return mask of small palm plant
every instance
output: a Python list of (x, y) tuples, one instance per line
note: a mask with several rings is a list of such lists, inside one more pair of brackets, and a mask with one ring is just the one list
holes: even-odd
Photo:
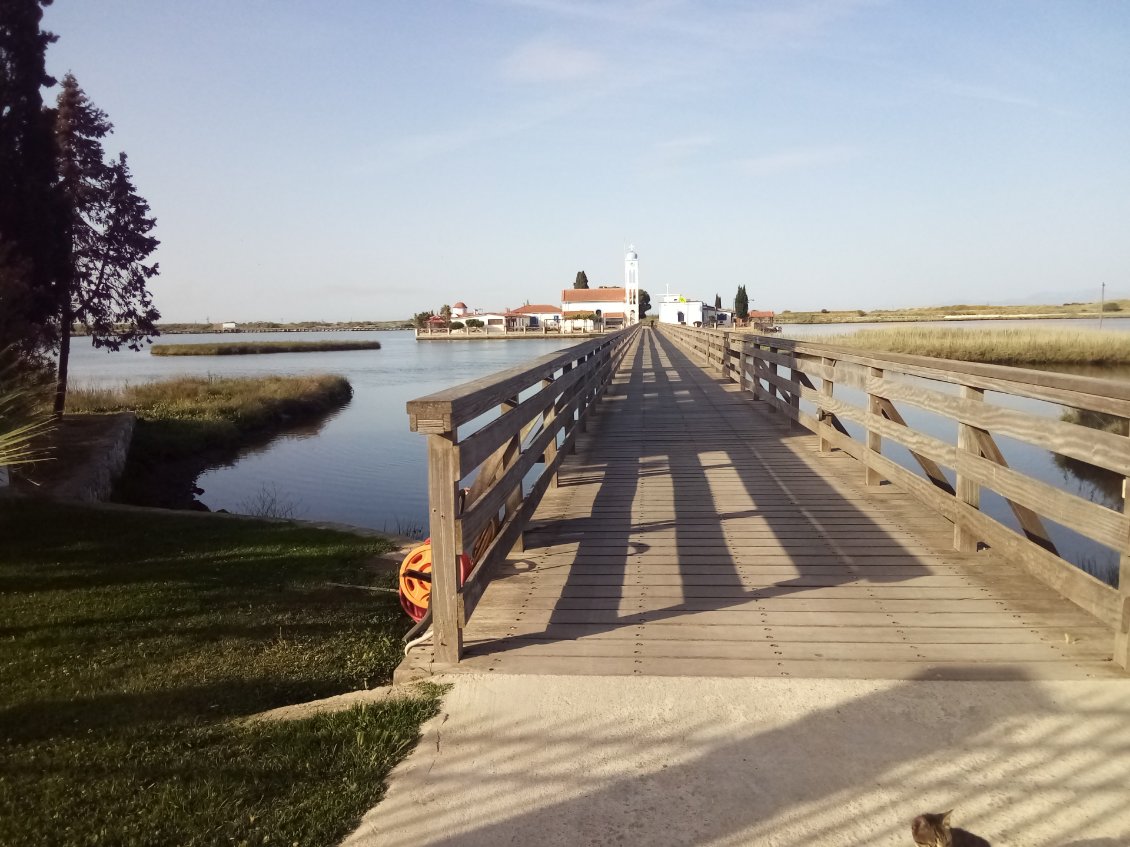
[(10, 363), (0, 366), (0, 467), (28, 464), (46, 458), (45, 451), (36, 446), (36, 439), (48, 431), (53, 424), (50, 414), (42, 405), (40, 393), (34, 384), (20, 378), (15, 365)]

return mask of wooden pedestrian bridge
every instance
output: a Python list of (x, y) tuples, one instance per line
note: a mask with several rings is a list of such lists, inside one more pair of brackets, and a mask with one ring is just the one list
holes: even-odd
[[(1130, 419), (1130, 386), (1123, 382), (853, 349), (743, 333), (660, 325), (626, 329), (407, 404), (412, 430), (427, 435), (431, 541), (434, 561), (429, 641), (410, 651), (398, 679), (438, 672), (857, 678), (1058, 679), (1123, 677), (1130, 657), (1130, 521), (1123, 501), (1116, 509), (1030, 475), (1014, 447), (1028, 444), (1124, 477), (1130, 474), (1130, 437), (1077, 424), (1064, 408)], [(1121, 588), (1110, 587), (1059, 555), (1064, 539), (1087, 539), (1119, 566)], [(459, 585), (460, 554), (476, 562), (469, 577)]]

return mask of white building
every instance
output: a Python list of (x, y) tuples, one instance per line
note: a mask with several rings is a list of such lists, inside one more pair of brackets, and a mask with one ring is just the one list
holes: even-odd
[(589, 331), (599, 326), (605, 329), (618, 329), (639, 323), (639, 289), (638, 256), (633, 247), (629, 247), (625, 257), (624, 287), (605, 287), (585, 289), (566, 289), (562, 291), (562, 316), (563, 328), (568, 331)]
[(539, 327), (548, 327), (552, 329), (559, 329), (563, 314), (560, 308), (546, 304), (528, 304), (513, 311), (513, 314), (527, 317), (527, 326), (534, 328)]
[(658, 310), (658, 319), (660, 323), (681, 324), (699, 327), (708, 326), (731, 327), (733, 323), (732, 313), (726, 310), (718, 309), (699, 300), (689, 300), (686, 296), (668, 293), (661, 295)]

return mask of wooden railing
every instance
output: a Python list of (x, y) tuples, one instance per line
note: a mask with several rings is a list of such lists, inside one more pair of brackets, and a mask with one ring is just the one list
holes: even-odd
[[(1121, 381), (865, 350), (737, 332), (659, 325), (659, 330), (703, 366), (736, 383), (783, 416), (782, 420), (808, 429), (818, 437), (821, 452), (839, 448), (861, 462), (867, 486), (889, 480), (952, 522), (954, 548), (969, 553), (985, 544), (1029, 569), (1034, 575), (1115, 630), (1114, 659), (1124, 667), (1130, 667), (1130, 530), (1125, 479), (1130, 473), (1130, 384)], [(1010, 467), (994, 437), (1003, 436), (1110, 471), (1123, 478), (1122, 512), (1093, 502)], [(1119, 589), (1112, 588), (1061, 557), (1043, 521), (1050, 520), (1119, 553)], [(1041, 416), (984, 398), (986, 393), (1036, 400), (1122, 419), (1112, 432), (1057, 417)], [(955, 441), (947, 441), (907, 425), (896, 403), (917, 408), (957, 424)], [(980, 509), (981, 490), (994, 492), (1006, 500), (1021, 530), (1019, 534)], [(882, 452), (885, 440), (904, 446), (924, 473), (913, 473)], [(866, 402), (856, 404), (834, 393), (836, 385), (857, 389)], [(863, 439), (852, 437), (844, 421), (859, 425)], [(942, 469), (953, 470), (953, 485)]]
[[(433, 561), (430, 612), (434, 636), (434, 654), (436, 663), (458, 663), (462, 652), (462, 632), (486, 586), (491, 570), (514, 549), (522, 549), (522, 532), (548, 487), (555, 484), (559, 464), (572, 447), (595, 403), (602, 396), (638, 327), (633, 327), (549, 354), (514, 368), (407, 402), (411, 430), (428, 434), (429, 521)], [(473, 557), (474, 569), (463, 585), (459, 584), (459, 558), (465, 553)], [(489, 414), (493, 409), (500, 413), (491, 420)]]

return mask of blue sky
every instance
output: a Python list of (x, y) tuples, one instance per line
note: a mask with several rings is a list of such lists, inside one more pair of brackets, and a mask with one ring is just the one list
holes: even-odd
[(757, 308), (856, 308), (1097, 298), (1100, 282), (1116, 295), (1130, 296), (1130, 2), (978, 2), (582, 0), (461, 0), (457, 2), (338, 0), (55, 0), (44, 23), (61, 37), (48, 54), (55, 75), (71, 70), (117, 128), (107, 147), (128, 152), (139, 188), (157, 215), (162, 273), (153, 288), (166, 320), (389, 320), (458, 300), (488, 308), (555, 301), (582, 268), (594, 284), (620, 284), (624, 246), (636, 244), (643, 288), (729, 301), (743, 283)]

